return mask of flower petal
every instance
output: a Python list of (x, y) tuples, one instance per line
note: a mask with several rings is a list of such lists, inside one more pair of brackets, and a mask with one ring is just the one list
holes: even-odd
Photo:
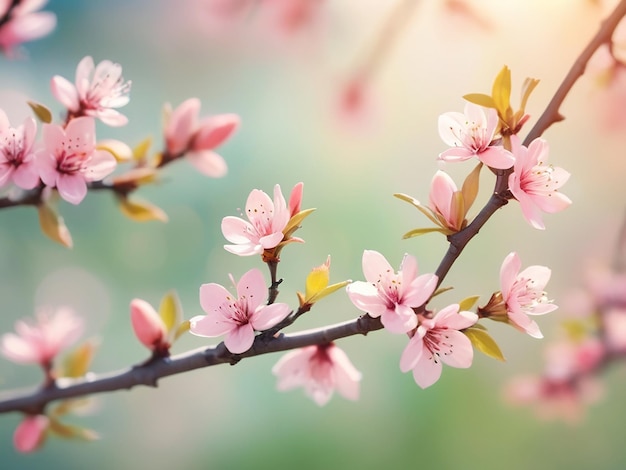
[(250, 349), (254, 341), (254, 331), (252, 325), (249, 323), (237, 326), (233, 329), (224, 340), (224, 344), (231, 353), (236, 354), (240, 354), (245, 352)]
[(227, 173), (227, 164), (221, 155), (209, 150), (197, 150), (186, 154), (187, 159), (198, 171), (207, 176), (215, 178), (224, 177)]

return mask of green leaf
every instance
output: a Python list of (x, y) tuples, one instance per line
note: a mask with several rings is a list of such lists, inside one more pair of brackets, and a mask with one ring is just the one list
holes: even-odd
[(188, 320), (184, 320), (178, 327), (174, 335), (173, 339), (174, 341), (178, 339), (179, 337), (190, 329), (190, 321)]
[(459, 303), (459, 310), (462, 311), (467, 311), (471, 310), (480, 297), (479, 295), (473, 295), (475, 296), (471, 296), (467, 297), (460, 302)]
[(488, 356), (501, 361), (506, 361), (499, 347), (493, 338), (485, 330), (473, 327), (471, 327), (463, 331), (463, 332), (470, 340), (472, 344), (475, 348)]
[(178, 297), (175, 291), (169, 291), (162, 299), (159, 308), (159, 314), (165, 325), (169, 336), (173, 335), (175, 331), (182, 322), (183, 318), (182, 308)]
[(495, 102), (491, 96), (485, 94), (479, 93), (471, 93), (463, 96), (464, 99), (470, 102), (484, 107), (491, 108), (496, 108)]
[(443, 293), (454, 289), (455, 288), (451, 286), (449, 287), (440, 287), (436, 289), (432, 296), (433, 298)]
[(530, 95), (537, 85), (539, 84), (540, 80), (531, 78), (525, 78), (522, 88), (522, 93), (520, 110), (522, 115), (524, 114), (528, 99)]
[(36, 116), (41, 122), (46, 123), (52, 123), (52, 115), (50, 110), (45, 106), (39, 103), (33, 102), (28, 100), (27, 103), (30, 107)]

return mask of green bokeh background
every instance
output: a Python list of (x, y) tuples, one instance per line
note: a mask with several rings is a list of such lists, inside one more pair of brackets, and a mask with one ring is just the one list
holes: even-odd
[[(422, 272), (433, 272), (446, 249), (445, 240), (435, 235), (403, 241), (402, 233), (429, 223), (413, 209), (390, 195), (402, 191), (425, 201), (442, 145), (437, 133), (437, 115), (462, 108), (462, 94), (487, 91), (503, 63), (512, 68), (515, 91), (527, 75), (543, 80), (528, 106), (534, 122), (602, 17), (597, 6), (585, 1), (473, 1), (488, 27), (444, 9), (440, 0), (424, 1), (418, 6), (372, 81), (372, 109), (366, 123), (348, 123), (336, 113), (342, 85), (371, 45), (383, 19), (397, 2), (378, 0), (325, 0), (315, 26), (293, 35), (277, 34), (271, 19), (252, 13), (243, 21), (224, 26), (211, 21), (206, 12), (207, 0), (95, 1), (51, 0), (47, 8), (58, 15), (58, 27), (50, 37), (25, 45), (26, 59), (0, 62), (0, 106), (15, 123), (27, 116), (26, 98), (48, 104), (59, 117), (63, 109), (52, 97), (48, 81), (55, 73), (73, 80), (76, 64), (85, 55), (118, 61), (132, 83), (131, 103), (121, 110), (131, 119), (127, 127), (115, 129), (98, 124), (98, 138), (118, 138), (133, 145), (151, 134), (156, 152), (161, 148), (161, 108), (193, 96), (202, 99), (202, 115), (234, 111), (243, 118), (240, 132), (219, 150), (229, 164), (229, 175), (217, 181), (203, 177), (184, 161), (165, 169), (162, 185), (141, 189), (140, 195), (166, 210), (170, 223), (136, 223), (122, 216), (109, 194), (91, 194), (77, 207), (64, 203), (59, 206), (75, 242), (69, 251), (42, 236), (35, 211), (24, 207), (0, 213), (0, 331), (11, 331), (14, 321), (45, 305), (70, 305), (88, 320), (86, 336), (99, 336), (101, 344), (93, 365), (94, 372), (114, 371), (145, 360), (147, 354), (131, 332), (128, 303), (137, 296), (156, 305), (167, 290), (177, 289), (187, 318), (199, 314), (198, 287), (204, 282), (228, 283), (228, 272), (237, 277), (262, 263), (258, 258), (238, 258), (225, 252), (219, 224), (224, 215), (237, 215), (253, 187), (270, 193), (277, 182), (286, 193), (298, 180), (305, 183), (304, 206), (318, 208), (299, 233), (307, 244), (286, 247), (280, 266), (282, 300), (293, 305), (309, 270), (332, 255), (331, 281), (362, 278), (360, 259), (364, 249), (380, 250), (396, 266), (406, 251), (417, 255)], [(542, 348), (557, 335), (558, 315), (539, 319), (546, 338), (541, 342), (500, 325), (489, 326), (508, 359), (503, 365), (477, 353), (471, 370), (446, 369), (437, 385), (422, 391), (397, 365), (406, 340), (381, 331), (339, 342), (363, 375), (361, 399), (356, 404), (337, 396), (320, 409), (299, 390), (278, 394), (270, 371), (277, 354), (163, 379), (157, 389), (141, 388), (96, 397), (93, 413), (68, 420), (97, 430), (102, 440), (86, 444), (52, 438), (40, 452), (22, 457), (13, 450), (11, 439), (20, 414), (0, 416), (0, 468), (14, 469), (206, 468), (210, 469), (273, 468), (510, 468), (623, 468), (626, 461), (623, 438), (626, 409), (623, 398), (624, 370), (615, 367), (606, 377), (606, 397), (577, 425), (540, 421), (529, 411), (509, 407), (502, 398), (503, 384), (517, 373), (541, 370)], [(514, 203), (497, 213), (468, 248), (445, 282), (456, 289), (433, 302), (440, 307), (472, 294), (481, 294), (483, 304), (497, 287), (500, 262), (512, 250), (519, 252), (524, 265), (543, 264), (554, 269), (548, 291), (558, 304), (565, 303), (571, 289), (581, 286), (587, 260), (609, 256), (624, 212), (624, 132), (603, 129), (606, 109), (596, 104), (602, 96), (591, 78), (576, 85), (562, 110), (568, 119), (548, 130), (552, 162), (569, 170), (573, 176), (564, 190), (576, 203), (566, 212), (546, 217), (547, 231), (532, 230)], [(340, 292), (325, 300), (293, 328), (303, 329), (351, 319), (359, 313)], [(30, 387), (41, 378), (37, 368), (0, 361), (0, 389)], [(174, 354), (207, 344), (203, 339), (186, 335), (174, 346)], [(447, 166), (459, 183), (472, 165)], [(483, 190), (492, 182), (484, 171)]]

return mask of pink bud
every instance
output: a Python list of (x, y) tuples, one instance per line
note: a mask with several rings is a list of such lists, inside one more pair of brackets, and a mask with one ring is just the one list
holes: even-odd
[(197, 131), (193, 137), (192, 150), (202, 150), (204, 149), (211, 150), (216, 148), (226, 141), (236, 130), (240, 124), (240, 119), (238, 115), (234, 114), (222, 114), (205, 118), (200, 124)]
[(300, 212), (301, 204), (303, 193), (303, 182), (298, 182), (294, 187), (290, 195), (289, 201), (289, 205), (290, 217), (292, 217), (296, 214)]
[(49, 424), (49, 419), (44, 415), (31, 415), (24, 418), (24, 420), (19, 424), (14, 433), (13, 440), (14, 445), (17, 451), (24, 453), (34, 452), (42, 444), (45, 437), (45, 433)]
[(167, 329), (163, 321), (151, 305), (145, 301), (140, 299), (133, 299), (130, 304), (131, 312), (131, 320), (134, 333), (141, 343), (151, 350), (160, 349), (168, 349), (169, 345), (164, 340), (167, 334)]

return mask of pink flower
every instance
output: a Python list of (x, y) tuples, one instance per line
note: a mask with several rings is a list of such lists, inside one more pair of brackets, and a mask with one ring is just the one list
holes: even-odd
[(283, 232), (290, 218), (290, 213), (278, 183), (274, 188), (274, 198), (273, 202), (265, 192), (255, 189), (251, 192), (247, 200), (245, 210), (249, 222), (237, 217), (228, 216), (223, 219), (221, 226), (224, 237), (235, 245), (224, 245), (225, 249), (234, 254), (245, 256), (260, 254), (265, 250), (274, 248), (282, 241), (284, 236)]
[(224, 342), (226, 347), (231, 353), (239, 354), (249, 350), (254, 341), (254, 331), (262, 331), (273, 327), (287, 316), (290, 312), (289, 305), (282, 303), (276, 303), (269, 305), (264, 304), (267, 294), (267, 288), (261, 271), (257, 269), (252, 269), (242, 276), (236, 287), (238, 296), (236, 300), (223, 286), (214, 283), (204, 284), (200, 287), (200, 302), (202, 309), (206, 312), (206, 316), (196, 316), (190, 320), (190, 331), (197, 336), (212, 337), (226, 335)]
[(535, 338), (542, 338), (543, 336), (536, 322), (530, 319), (527, 315), (542, 315), (553, 311), (559, 308), (548, 299), (544, 290), (551, 276), (551, 270), (543, 266), (530, 266), (520, 273), (521, 261), (517, 253), (513, 252), (504, 259), (500, 272), (500, 279), (502, 298), (505, 303), (508, 317), (513, 326)]
[(197, 98), (192, 98), (185, 101), (171, 112), (167, 120), (164, 131), (166, 144), (166, 151), (169, 155), (169, 159), (177, 158), (185, 154), (186, 158), (202, 173), (211, 177), (220, 177), (226, 175), (227, 169), (224, 159), (212, 150), (220, 146), (233, 134), (240, 124), (240, 117), (234, 114), (224, 114), (207, 117), (198, 123), (198, 117), (201, 104)]
[(548, 156), (548, 146), (545, 140), (538, 138), (531, 142), (528, 148), (522, 145), (516, 135), (511, 135), (512, 148), (515, 159), (514, 171), (509, 177), (509, 187), (511, 192), (520, 204), (524, 217), (536, 229), (545, 229), (540, 212), (554, 213), (565, 209), (571, 204), (571, 200), (557, 190), (566, 183), (569, 178), (570, 174), (562, 168), (544, 164)]
[(300, 212), (301, 208), (301, 204), (303, 195), (303, 183), (299, 181), (294, 187), (291, 192), (288, 205), (289, 207), (289, 211), (290, 217), (292, 217)]
[(93, 118), (85, 117), (80, 117), (71, 120), (65, 129), (59, 125), (43, 124), (43, 138), (44, 148), (36, 153), (40, 176), (45, 184), (52, 187), (56, 187), (62, 198), (73, 204), (79, 204), (87, 194), (87, 182), (100, 180), (108, 175), (115, 169), (116, 161), (112, 154), (103, 150), (96, 150), (95, 125)]
[(468, 102), (465, 106), (464, 113), (450, 112), (440, 115), (438, 123), (440, 137), (451, 148), (439, 154), (439, 160), (452, 162), (459, 161), (464, 161), (475, 156), (485, 164), (493, 168), (506, 169), (512, 167), (515, 160), (512, 154), (501, 146), (491, 144), (498, 125), (498, 117), (496, 109), (486, 108)]
[(31, 324), (23, 321), (18, 321), (15, 326), (17, 334), (11, 333), (4, 334), (0, 341), (0, 352), (8, 359), (21, 364), (39, 364), (48, 369), (54, 357), (61, 351), (76, 341), (83, 331), (83, 320), (76, 316), (72, 310), (65, 308), (59, 308), (53, 313), (49, 311), (42, 311), (38, 312), (35, 323)]
[(49, 420), (47, 416), (43, 415), (27, 415), (16, 429), (13, 436), (13, 441), (15, 449), (19, 452), (24, 453), (28, 453), (33, 452), (40, 447), (45, 439), (49, 424)]
[(36, 165), (33, 146), (36, 132), (36, 121), (32, 118), (27, 118), (22, 125), (16, 128), (12, 128), (4, 111), (0, 109), (0, 188), (12, 180), (16, 185), (23, 189), (33, 189), (39, 182), (39, 176)]
[(167, 328), (163, 320), (151, 305), (147, 302), (141, 299), (133, 299), (130, 304), (131, 314), (131, 321), (134, 333), (141, 343), (151, 350), (156, 351), (167, 351), (170, 346), (167, 340), (168, 333)]
[(415, 328), (418, 323), (418, 318), (413, 309), (422, 306), (431, 296), (437, 286), (437, 277), (433, 274), (425, 274), (418, 277), (418, 267), (416, 258), (406, 253), (397, 274), (383, 255), (378, 252), (370, 250), (365, 250), (362, 259), (363, 271), (367, 282), (357, 281), (347, 286), (347, 292), (350, 299), (357, 308), (367, 313), (372, 317), (381, 317), (382, 324), (393, 333), (405, 333)]
[(127, 117), (123, 115), (114, 109), (126, 105), (129, 101), (130, 81), (124, 82), (121, 66), (106, 59), (95, 66), (92, 57), (86, 56), (79, 63), (76, 70), (75, 85), (63, 77), (57, 75), (52, 78), (51, 83), (52, 92), (56, 99), (68, 109), (72, 117), (81, 116), (91, 116), (99, 119), (105, 124), (116, 127), (125, 125), (128, 121)]
[(50, 12), (39, 12), (35, 11), (47, 4), (47, 0), (24, 0), (17, 2), (16, 6), (12, 7), (11, 2), (6, 0), (0, 2), (0, 19), (4, 19), (0, 28), (0, 47), (6, 55), (13, 56), (13, 48), (21, 43), (37, 39), (50, 33), (56, 27), (56, 16)]
[(467, 311), (459, 311), (459, 304), (453, 304), (438, 312), (433, 318), (427, 318), (421, 315), (419, 326), (401, 356), (400, 365), (401, 372), (407, 372), (412, 369), (415, 382), (422, 388), (426, 388), (435, 383), (440, 377), (442, 370), (442, 361), (450, 366), (458, 368), (470, 368), (473, 358), (473, 351), (470, 339), (459, 331), (475, 324), (479, 318), (475, 313)]
[(361, 374), (353, 365), (343, 350), (331, 343), (324, 345), (315, 345), (291, 351), (282, 357), (275, 365), (271, 371), (278, 377), (278, 390), (283, 391), (303, 386), (306, 394), (320, 406), (325, 405), (331, 398), (335, 389), (346, 398), (352, 400), (357, 400), (359, 396), (359, 383), (361, 379)]

